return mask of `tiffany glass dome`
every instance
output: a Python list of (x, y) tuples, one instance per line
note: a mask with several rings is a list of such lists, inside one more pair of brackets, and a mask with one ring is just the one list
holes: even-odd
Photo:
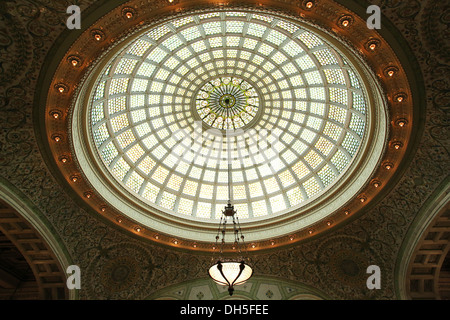
[[(323, 202), (342, 186), (352, 171), (361, 167), (356, 162), (363, 158), (362, 150), (366, 144), (372, 115), (363, 73), (345, 47), (327, 34), (308, 25), (278, 15), (239, 10), (188, 14), (153, 25), (127, 40), (104, 60), (92, 81), (85, 109), (86, 135), (90, 135), (92, 158), (109, 185), (102, 183), (105, 199), (142, 225), (158, 228), (151, 218), (155, 214), (166, 219), (178, 219), (188, 225), (207, 226), (215, 224), (228, 200), (228, 150), (231, 155), (231, 197), (242, 225), (301, 214), (307, 219), (291, 228), (299, 228), (324, 217), (332, 211), (322, 206), (318, 215), (311, 214), (311, 205)], [(116, 192), (133, 201), (133, 209), (125, 199), (119, 205)], [(343, 197), (342, 202), (336, 201), (333, 208), (343, 205), (347, 198)]]

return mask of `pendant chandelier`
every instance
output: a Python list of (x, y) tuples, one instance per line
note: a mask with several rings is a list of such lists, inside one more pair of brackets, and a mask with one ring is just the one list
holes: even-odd
[[(228, 186), (229, 198), (228, 203), (224, 210), (220, 219), (218, 231), (216, 236), (215, 251), (219, 246), (220, 248), (218, 261), (214, 261), (214, 255), (212, 259), (214, 263), (209, 269), (209, 276), (217, 283), (221, 285), (228, 286), (228, 291), (231, 297), (234, 291), (234, 286), (242, 284), (248, 280), (253, 275), (253, 269), (245, 261), (245, 247), (244, 236), (241, 230), (238, 218), (231, 202), (231, 162), (230, 139), (227, 139), (228, 153)], [(225, 258), (223, 254), (223, 250), (225, 246), (225, 238), (228, 220), (231, 220), (233, 226), (234, 242), (232, 248), (236, 251), (237, 255), (236, 257)], [(227, 130), (227, 138), (229, 132)], [(219, 240), (221, 240), (219, 245)]]

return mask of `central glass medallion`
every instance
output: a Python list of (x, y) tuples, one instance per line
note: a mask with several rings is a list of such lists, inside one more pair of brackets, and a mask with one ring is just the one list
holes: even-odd
[(234, 77), (220, 77), (207, 82), (201, 88), (197, 94), (196, 105), (196, 109), (199, 115), (204, 122), (211, 127), (226, 130), (232, 130), (242, 128), (254, 119), (259, 109), (259, 98), (255, 89), (246, 81), (240, 78)]

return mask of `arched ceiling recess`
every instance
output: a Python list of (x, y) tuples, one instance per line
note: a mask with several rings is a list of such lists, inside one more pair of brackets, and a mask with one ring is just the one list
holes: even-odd
[[(233, 163), (234, 197), (249, 250), (265, 249), (297, 242), (319, 234), (340, 224), (370, 205), (394, 177), (408, 148), (413, 128), (413, 100), (405, 70), (387, 41), (375, 30), (368, 29), (365, 20), (336, 2), (324, 1), (242, 3), (231, 1), (224, 5), (207, 1), (130, 1), (113, 9), (83, 31), (60, 61), (48, 90), (44, 117), (50, 153), (66, 183), (86, 205), (118, 226), (153, 241), (191, 250), (211, 251), (220, 206), (226, 202), (223, 157), (217, 155), (214, 168), (189, 162), (190, 167), (178, 170), (163, 152), (172, 150), (165, 130), (193, 128), (193, 120), (198, 120), (202, 130), (214, 128), (220, 137), (231, 128), (277, 130), (280, 144), (278, 165), (266, 154), (262, 163)], [(274, 164), (265, 180), (262, 174), (268, 174), (263, 168)], [(235, 111), (233, 119), (226, 110)], [(224, 150), (223, 143), (215, 149)], [(139, 91), (145, 100), (140, 102)], [(332, 125), (337, 128), (333, 137)], [(236, 152), (237, 137), (233, 145)]]
[[(25, 219), (25, 217), (3, 199), (0, 199), (0, 231), (15, 247), (21, 254), (28, 264), (35, 278), (38, 288), (38, 298), (54, 300), (66, 299), (72, 295), (66, 287), (66, 275), (60, 263), (61, 256), (57, 256), (58, 252), (54, 252), (52, 246), (55, 243), (47, 243), (45, 237), (39, 233), (39, 232), (31, 222)], [(4, 192), (1, 190), (2, 196), (5, 196)], [(22, 207), (21, 210), (27, 210)]]

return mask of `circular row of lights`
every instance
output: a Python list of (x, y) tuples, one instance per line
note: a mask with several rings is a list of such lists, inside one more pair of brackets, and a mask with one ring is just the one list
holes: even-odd
[[(129, 230), (133, 231), (138, 234), (145, 234), (160, 242), (172, 244), (176, 246), (182, 244), (186, 247), (196, 248), (208, 250), (215, 250), (214, 245), (193, 243), (187, 239), (188, 245), (178, 239), (152, 231), (136, 225), (130, 220), (118, 214), (114, 220), (121, 225), (127, 225)], [(290, 235), (257, 243), (252, 243), (248, 245), (249, 249), (263, 248), (267, 248), (290, 242), (298, 241), (307, 237), (315, 235), (317, 231), (323, 229), (321, 225), (328, 227), (335, 225), (338, 219), (332, 220), (328, 220), (321, 222), (315, 226), (311, 226), (305, 230), (301, 230), (295, 235)], [(83, 59), (78, 54), (71, 54), (66, 59), (67, 65), (74, 69), (86, 70), (88, 62), (84, 63)], [(381, 80), (388, 81), (397, 77), (400, 73), (400, 68), (394, 65), (389, 65), (378, 75)], [(342, 14), (337, 22), (337, 26), (348, 31), (355, 22), (354, 16), (347, 14)], [(397, 104), (406, 104), (408, 101), (408, 94), (403, 91), (390, 95), (391, 101)], [(375, 38), (370, 38), (364, 46), (368, 52), (375, 52), (381, 48), (381, 41)], [(68, 85), (59, 81), (54, 87), (56, 93), (60, 96), (64, 95), (69, 97), (70, 89)], [(90, 31), (91, 38), (96, 42), (102, 42), (107, 38), (105, 33), (100, 29), (94, 29)], [(49, 113), (50, 119), (56, 121), (62, 121), (67, 118), (61, 109), (52, 109)], [(136, 10), (130, 7), (122, 8), (122, 17), (127, 20), (132, 20), (136, 18), (137, 14)], [(392, 122), (395, 127), (402, 129), (408, 126), (409, 122), (403, 115)], [(80, 172), (66, 176), (71, 183), (81, 185), (82, 178)], [(71, 153), (63, 153), (56, 158), (63, 165), (68, 165), (71, 161)], [(54, 143), (60, 144), (65, 142), (63, 133), (55, 133), (50, 136)], [(401, 150), (405, 144), (397, 139), (390, 142), (390, 147), (394, 150)], [(85, 199), (93, 201), (94, 198), (101, 202), (100, 198), (96, 198), (94, 192), (88, 189), (82, 193)], [(302, 6), (307, 11), (312, 11), (316, 6), (316, 1), (303, 1)], [(102, 202), (98, 210), (105, 215), (109, 210), (115, 215), (114, 210)], [(365, 194), (361, 194), (355, 197), (357, 202), (361, 204), (367, 203), (369, 199)], [(382, 163), (382, 168), (386, 171), (392, 171), (394, 164), (388, 160)], [(344, 208), (335, 217), (339, 218), (339, 215), (346, 217), (351, 215), (352, 211), (348, 208)], [(379, 189), (382, 185), (381, 181), (376, 178), (369, 183), (375, 189)], [(166, 0), (171, 4), (174, 0)], [(304, 13), (300, 15), (304, 18)]]

